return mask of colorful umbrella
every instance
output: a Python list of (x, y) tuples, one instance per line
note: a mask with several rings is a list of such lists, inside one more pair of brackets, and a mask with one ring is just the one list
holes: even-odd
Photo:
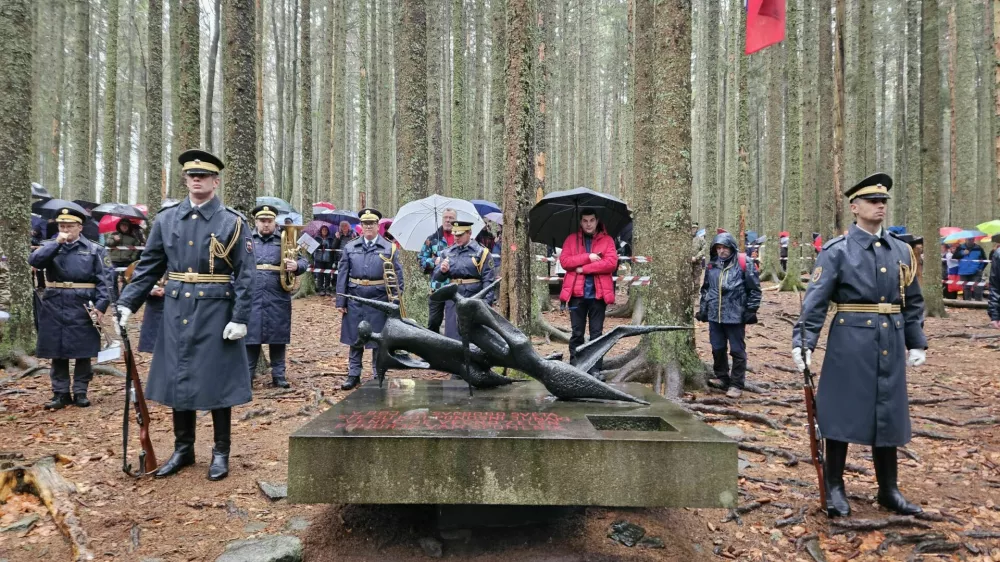
[(960, 240), (975, 239), (986, 237), (984, 233), (977, 230), (961, 230), (948, 235), (943, 240), (944, 243), (953, 243)]
[[(325, 201), (321, 201), (313, 204), (314, 209), (317, 207), (321, 207), (326, 209), (329, 210), (336, 210), (336, 206), (331, 203)], [(314, 212), (315, 214), (315, 209)]]
[(480, 216), (485, 218), (488, 213), (501, 213), (502, 209), (494, 203), (484, 200), (476, 199), (469, 201), (474, 205)]
[(389, 217), (387, 218), (383, 218), (379, 220), (378, 226), (379, 234), (384, 237), (386, 232), (393, 222), (394, 218)]
[[(105, 234), (114, 232), (116, 230), (119, 223), (124, 218), (112, 215), (105, 215), (99, 220), (98, 225), (100, 234)], [(140, 225), (143, 219), (129, 218), (132, 223), (136, 225)]]
[(959, 227), (941, 227), (939, 230), (939, 236), (945, 237), (951, 234), (962, 231), (963, 229)]
[(319, 238), (319, 232), (323, 225), (327, 227), (331, 235), (335, 232), (335, 227), (331, 224), (327, 222), (318, 220), (314, 220), (309, 223), (306, 226), (303, 230), (304, 233), (308, 234), (314, 238)]
[(976, 228), (980, 231), (990, 236), (1000, 234), (1000, 220), (993, 220), (979, 224)]

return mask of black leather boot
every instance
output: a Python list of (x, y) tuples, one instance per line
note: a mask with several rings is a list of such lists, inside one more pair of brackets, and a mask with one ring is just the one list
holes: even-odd
[(69, 393), (54, 393), (51, 400), (43, 406), (45, 410), (57, 410), (73, 404), (73, 399)]
[(913, 515), (923, 512), (922, 508), (918, 505), (908, 502), (898, 489), (897, 484), (898, 471), (897, 460), (897, 447), (872, 447), (872, 453), (874, 466), (879, 487), (877, 501), (882, 506), (901, 515)]
[(360, 376), (348, 376), (345, 382), (340, 386), (341, 390), (350, 390), (356, 387), (360, 382)]
[(178, 472), (184, 467), (194, 464), (195, 460), (194, 450), (196, 419), (196, 411), (176, 411), (172, 413), (175, 438), (175, 450), (169, 459), (154, 472), (154, 477), (159, 478), (169, 476)]
[(826, 488), (827, 513), (829, 517), (845, 517), (850, 515), (851, 511), (846, 494), (843, 477), (843, 473), (846, 462), (848, 446), (847, 442), (826, 439), (825, 444), (825, 460), (824, 473)]
[(719, 379), (720, 383), (718, 387), (724, 390), (728, 389), (730, 382), (729, 369), (730, 367), (727, 353), (725, 349), (712, 349), (713, 359), (713, 373), (715, 378)]
[(272, 382), (273, 386), (281, 388), (286, 388), (284, 389), (290, 388), (290, 385), (284, 377), (273, 377)]
[(84, 408), (88, 407), (92, 404), (87, 397), (87, 393), (78, 393), (74, 395), (73, 400), (74, 404), (78, 407)]
[(214, 481), (226, 478), (229, 472), (229, 458), (231, 439), (231, 408), (211, 410), (215, 443), (212, 453), (212, 460), (208, 472), (208, 479)]

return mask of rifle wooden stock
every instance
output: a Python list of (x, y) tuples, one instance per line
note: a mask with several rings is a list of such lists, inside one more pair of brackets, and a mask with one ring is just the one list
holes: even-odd
[(807, 366), (804, 372), (805, 382), (803, 387), (807, 414), (808, 432), (810, 444), (811, 461), (817, 472), (821, 504), (824, 511), (827, 510), (823, 449), (819, 434), (817, 417), (817, 413), (812, 376)]
[[(123, 422), (123, 472), (136, 477), (150, 474), (156, 470), (157, 462), (155, 452), (149, 434), (150, 417), (142, 388), (142, 384), (137, 371), (134, 357), (126, 329), (122, 327), (121, 336), (126, 366), (125, 403)], [(138, 427), (141, 450), (139, 457), (140, 466), (137, 471), (133, 472), (127, 459), (128, 455), (129, 407), (134, 407)]]

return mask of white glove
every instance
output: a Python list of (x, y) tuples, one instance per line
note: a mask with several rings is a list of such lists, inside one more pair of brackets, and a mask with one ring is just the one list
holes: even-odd
[(119, 336), (121, 336), (122, 330), (126, 328), (128, 320), (132, 313), (129, 309), (123, 306), (117, 305), (117, 311), (119, 316), (118, 321), (114, 323), (115, 332)]
[(811, 350), (807, 349), (805, 351), (804, 359), (803, 357), (802, 348), (796, 346), (792, 351), (792, 358), (799, 372), (804, 372), (806, 368), (811, 365)]
[(246, 336), (247, 332), (247, 325), (233, 322), (229, 322), (226, 326), (223, 333), (223, 338), (229, 340), (238, 340)]
[(907, 365), (914, 367), (919, 366), (925, 363), (926, 359), (926, 354), (925, 350), (919, 349), (910, 349), (908, 353)]

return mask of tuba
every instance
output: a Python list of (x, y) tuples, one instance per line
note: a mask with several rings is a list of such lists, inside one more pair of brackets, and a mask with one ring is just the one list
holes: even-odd
[(286, 292), (293, 293), (297, 291), (300, 285), (300, 279), (296, 276), (295, 272), (286, 271), (284, 267), (284, 260), (288, 259), (295, 260), (299, 257), (299, 247), (297, 243), (300, 233), (304, 226), (298, 225), (282, 225), (281, 240), (281, 260), (279, 273), (281, 286)]

